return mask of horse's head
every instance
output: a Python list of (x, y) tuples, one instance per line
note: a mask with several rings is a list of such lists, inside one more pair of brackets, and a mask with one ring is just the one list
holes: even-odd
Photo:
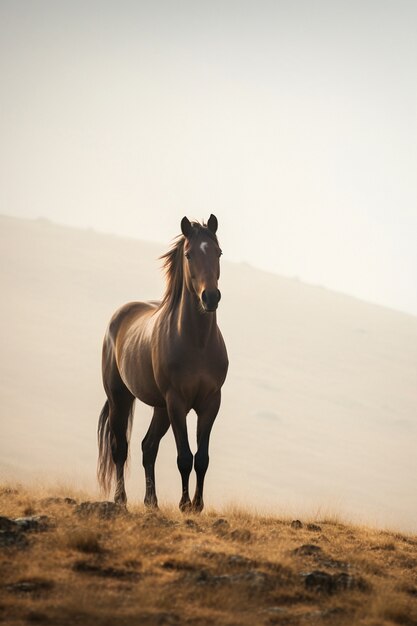
[(214, 312), (217, 308), (221, 296), (218, 286), (218, 282), (220, 274), (220, 265), (219, 260), (222, 253), (218, 244), (216, 234), (218, 223), (216, 216), (211, 215), (205, 227), (197, 223), (191, 223), (186, 216), (181, 220), (181, 229), (185, 238), (184, 245), (184, 276), (188, 289), (196, 294), (205, 312)]

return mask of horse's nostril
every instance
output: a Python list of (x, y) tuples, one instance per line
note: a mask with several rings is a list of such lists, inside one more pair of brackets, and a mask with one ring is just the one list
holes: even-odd
[(207, 311), (213, 311), (216, 309), (221, 296), (219, 289), (215, 289), (210, 291), (204, 290), (201, 294), (201, 300), (204, 307)]

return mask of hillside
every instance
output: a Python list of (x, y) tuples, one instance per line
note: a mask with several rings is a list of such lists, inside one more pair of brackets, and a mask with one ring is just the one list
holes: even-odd
[[(222, 299), (218, 316), (230, 355), (230, 370), (224, 389), (222, 407), (213, 430), (205, 502), (218, 508), (229, 502), (253, 506), (277, 516), (284, 512), (295, 517), (337, 513), (349, 519), (410, 532), (417, 532), (416, 457), (417, 423), (417, 318), (239, 264), (222, 262)], [(170, 244), (161, 245), (62, 227), (42, 220), (29, 221), (0, 217), (0, 281), (2, 293), (0, 312), (0, 475), (5, 480), (18, 480), (26, 484), (53, 484), (61, 482), (91, 491), (95, 490), (96, 430), (98, 415), (104, 401), (100, 369), (101, 340), (112, 312), (125, 301), (160, 298), (164, 285), (158, 257)], [(171, 431), (162, 442), (157, 465), (157, 485), (161, 504), (176, 505), (181, 492)], [(145, 487), (138, 445), (149, 424), (150, 409), (138, 403), (133, 427), (128, 497), (131, 504), (142, 500)], [(226, 257), (228, 242), (223, 240), (220, 226), (219, 238)], [(190, 414), (190, 435), (192, 439), (196, 419)]]
[(244, 510), (209, 511), (199, 516), (184, 516), (171, 508), (151, 513), (141, 506), (125, 510), (111, 503), (81, 502), (87, 495), (67, 491), (43, 493), (3, 485), (0, 492), (0, 621), (12, 626), (29, 623), (62, 626), (77, 624), (100, 626), (140, 624), (144, 626), (183, 625), (213, 626), (291, 624), (388, 626), (417, 624), (417, 537), (347, 525), (335, 520), (294, 520), (256, 515)]

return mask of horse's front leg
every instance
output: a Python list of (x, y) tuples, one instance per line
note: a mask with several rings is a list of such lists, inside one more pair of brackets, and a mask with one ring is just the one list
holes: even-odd
[(189, 495), (189, 478), (193, 464), (193, 455), (189, 445), (186, 419), (187, 411), (183, 401), (179, 396), (172, 395), (167, 402), (168, 413), (170, 422), (173, 430), (177, 449), (177, 465), (181, 475), (182, 483), (182, 496), (179, 505), (180, 511), (188, 511), (191, 507), (191, 503)]
[(197, 422), (197, 450), (194, 461), (194, 466), (196, 473), (196, 489), (192, 504), (192, 509), (197, 512), (201, 512), (204, 506), (203, 497), (204, 478), (209, 464), (209, 456), (208, 452), (210, 435), (212, 427), (219, 410), (221, 397), (220, 390), (217, 393), (212, 395), (207, 401), (204, 406), (197, 408), (198, 421)]
[(152, 420), (146, 435), (142, 442), (143, 464), (145, 470), (146, 488), (146, 492), (144, 502), (146, 506), (153, 507), (158, 507), (155, 482), (155, 462), (159, 447), (160, 441), (167, 431), (170, 425), (167, 409), (155, 407)]

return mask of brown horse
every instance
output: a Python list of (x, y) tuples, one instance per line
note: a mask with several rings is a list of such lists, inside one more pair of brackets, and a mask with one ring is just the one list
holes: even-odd
[[(136, 302), (127, 304), (114, 313), (104, 338), (102, 363), (103, 383), (107, 398), (99, 419), (98, 428), (99, 453), (98, 478), (103, 489), (108, 493), (116, 470), (115, 503), (126, 503), (124, 472), (135, 397), (154, 408), (152, 420), (142, 445), (146, 484), (145, 505), (157, 506), (154, 467), (160, 441), (171, 424), (177, 447), (177, 463), (182, 479), (182, 497), (179, 505), (181, 510), (201, 511), (203, 507), (203, 484), (209, 461), (208, 453), (210, 432), (220, 407), (221, 391), (228, 370), (228, 358), (224, 342), (216, 320), (216, 311), (220, 298), (218, 287), (221, 253), (216, 235), (218, 219), (212, 214), (206, 225), (189, 221), (185, 216), (181, 222), (182, 235), (178, 237), (170, 251), (163, 256), (167, 279), (166, 292), (161, 302)], [(197, 451), (194, 458), (189, 445), (186, 418), (191, 408), (197, 412)], [(189, 478), (194, 462), (196, 474), (196, 490), (192, 504), (189, 495)]]

